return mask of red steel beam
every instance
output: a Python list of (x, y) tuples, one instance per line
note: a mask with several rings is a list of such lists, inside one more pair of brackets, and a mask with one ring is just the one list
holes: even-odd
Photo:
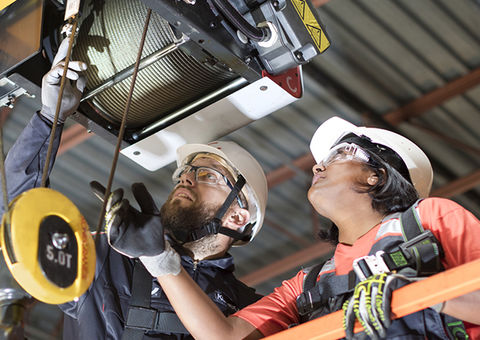
[(76, 146), (92, 136), (92, 133), (88, 133), (84, 126), (76, 124), (63, 131), (61, 138), (59, 149), (57, 153), (58, 156), (66, 152), (70, 149)]
[(404, 106), (385, 114), (383, 117), (386, 121), (393, 125), (397, 125), (406, 120), (418, 116), (431, 109), (441, 104), (447, 100), (453, 97), (464, 93), (468, 90), (480, 84), (480, 68), (477, 68), (469, 73), (452, 81), (451, 81), (444, 86), (434, 90), (426, 94)]
[(461, 194), (475, 187), (480, 184), (480, 170), (477, 170), (463, 177), (457, 179), (433, 191), (430, 196), (445, 197), (450, 197)]
[(270, 264), (255, 271), (241, 277), (240, 280), (250, 286), (258, 285), (289, 270), (300, 266), (312, 260), (325, 256), (333, 251), (334, 247), (330, 243), (320, 241), (304, 249)]
[[(434, 275), (424, 280), (416, 282), (401, 288), (393, 292), (392, 297), (392, 312), (395, 319), (424, 309), (441, 302), (445, 301), (476, 291), (480, 289), (480, 259), (471, 262)], [(343, 316), (343, 311), (338, 311), (320, 318), (289, 329), (265, 338), (269, 340), (288, 340), (292, 339), (299, 340), (326, 340), (343, 338), (345, 335), (342, 324)], [(356, 333), (363, 329), (357, 321), (355, 329)]]
[[(292, 169), (292, 167), (288, 165), (284, 165), (266, 174), (267, 179), (268, 187), (271, 188), (283, 182), (292, 178), (296, 175), (296, 171)], [(294, 167), (304, 171), (309, 171), (315, 163), (312, 154), (308, 153), (292, 161), (291, 163)]]

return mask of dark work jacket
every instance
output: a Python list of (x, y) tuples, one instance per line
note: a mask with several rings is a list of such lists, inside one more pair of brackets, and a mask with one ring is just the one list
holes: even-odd
[[(95, 279), (85, 294), (81, 296), (77, 302), (70, 302), (59, 306), (65, 312), (64, 339), (120, 339), (123, 332), (125, 318), (131, 293), (131, 289), (134, 261), (116, 252), (108, 246), (105, 235), (101, 235), (97, 247), (97, 257)], [(5, 165), (10, 200), (25, 191), (41, 185), (43, 166), (45, 162), (51, 128), (36, 113), (8, 152)], [(227, 316), (237, 310), (254, 302), (260, 298), (253, 289), (248, 287), (236, 279), (233, 273), (234, 268), (233, 259), (230, 255), (220, 259), (200, 261), (195, 265), (190, 257), (182, 255), (182, 264), (191, 276)], [(156, 279), (152, 278), (152, 306), (162, 312), (172, 312), (172, 308)], [(179, 339), (192, 338), (181, 334), (173, 335), (148, 333), (144, 338)], [(53, 165), (60, 138), (61, 129), (59, 125), (54, 142), (50, 170)], [(0, 194), (0, 205), (3, 209), (3, 202)]]
[[(108, 246), (105, 235), (101, 235), (101, 242), (97, 247), (97, 258), (96, 277), (94, 282), (86, 293), (76, 302), (72, 302), (59, 306), (66, 313), (64, 325), (64, 339), (120, 339), (122, 335), (131, 292), (133, 268), (133, 260), (121, 255)], [(229, 256), (218, 259), (201, 261), (195, 264), (190, 257), (182, 255), (182, 264), (189, 274), (226, 315), (230, 314), (258, 300), (260, 296), (254, 293), (253, 289), (246, 286), (235, 278), (233, 274), (233, 258)], [(173, 312), (173, 309), (156, 279), (152, 278), (151, 307), (163, 312)], [(179, 334), (161, 334), (150, 332), (143, 339), (191, 339), (191, 337)]]

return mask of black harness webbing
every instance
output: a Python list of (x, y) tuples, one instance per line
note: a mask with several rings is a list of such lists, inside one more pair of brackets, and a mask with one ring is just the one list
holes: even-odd
[(125, 330), (122, 336), (122, 340), (142, 340), (146, 331), (153, 330), (164, 333), (189, 334), (176, 314), (167, 312), (160, 312), (150, 307), (151, 303), (152, 277), (137, 258), (135, 261), (132, 282), (132, 294), (130, 299)]
[(197, 240), (207, 235), (215, 234), (220, 233), (231, 237), (237, 240), (248, 241), (251, 235), (247, 234), (238, 232), (234, 230), (220, 226), (222, 224), (221, 220), (224, 215), (245, 184), (246, 182), (245, 178), (241, 175), (239, 175), (237, 180), (231, 191), (223, 204), (219, 209), (211, 222), (198, 229), (194, 230), (189, 236), (188, 241), (192, 241)]
[[(440, 260), (443, 255), (443, 252), (440, 245), (430, 230), (425, 231), (416, 215), (415, 209), (417, 202), (400, 215), (401, 228), (405, 242), (402, 243), (392, 251), (386, 252), (381, 256), (385, 263), (392, 272), (407, 267), (411, 267), (417, 270), (417, 276), (434, 274), (443, 270)], [(316, 286), (318, 276), (324, 263), (322, 263), (313, 267), (306, 276), (303, 285), (303, 292), (297, 298), (297, 307), (302, 320), (318, 309), (330, 305), (334, 305), (333, 297), (341, 296), (352, 291), (359, 280), (357, 276), (353, 270), (347, 274), (338, 276), (334, 275), (328, 278), (328, 284), (324, 284)], [(366, 278), (372, 275), (367, 262), (363, 260), (357, 262)]]

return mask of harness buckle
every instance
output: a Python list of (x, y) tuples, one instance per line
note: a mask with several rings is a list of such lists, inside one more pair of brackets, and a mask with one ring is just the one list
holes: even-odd
[(426, 230), (420, 234), (412, 239), (399, 245), (399, 247), (406, 256), (411, 256), (411, 253), (409, 252), (409, 248), (423, 242), (423, 241), (428, 240), (433, 243), (437, 243), (437, 241), (431, 230)]
[(154, 309), (135, 306), (130, 306), (128, 310), (127, 321), (125, 327), (128, 328), (138, 329), (147, 331), (148, 330), (154, 329), (156, 323), (157, 317), (157, 310)]
[(360, 281), (363, 281), (372, 275), (385, 273), (390, 271), (382, 256), (385, 252), (381, 250), (375, 253), (375, 255), (369, 255), (358, 258), (353, 261), (353, 269)]

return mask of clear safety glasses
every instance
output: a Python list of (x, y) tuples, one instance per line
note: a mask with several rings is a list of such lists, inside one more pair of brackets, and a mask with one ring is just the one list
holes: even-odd
[(368, 163), (370, 160), (370, 156), (368, 152), (363, 149), (359, 146), (353, 143), (341, 143), (332, 148), (329, 153), (318, 165), (324, 168), (336, 161), (343, 160), (354, 160), (363, 162)]
[[(172, 176), (172, 181), (176, 184), (180, 182), (180, 179), (183, 174), (188, 174), (194, 172), (196, 182), (205, 184), (214, 185), (227, 185), (231, 189), (233, 189), (233, 185), (227, 177), (223, 174), (217, 170), (212, 168), (201, 166), (197, 166), (186, 164), (176, 169)], [(240, 208), (244, 208), (244, 203), (243, 205), (240, 198), (237, 194), (237, 200)]]

